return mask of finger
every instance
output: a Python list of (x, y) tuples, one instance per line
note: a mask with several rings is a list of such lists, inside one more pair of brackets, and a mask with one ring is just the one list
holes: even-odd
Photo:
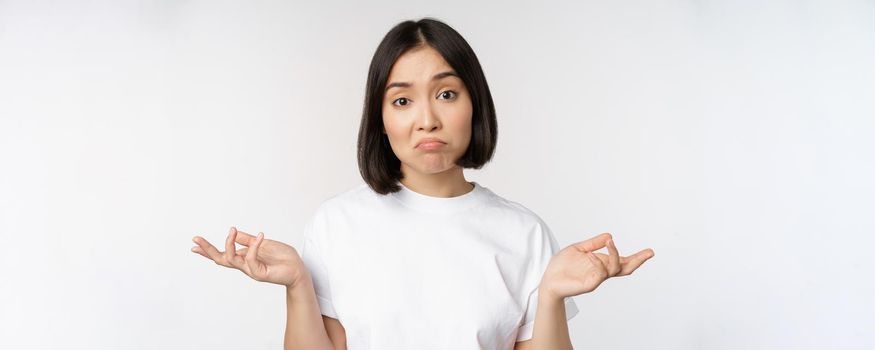
[(208, 257), (205, 252), (198, 246), (196, 246), (191, 248), (191, 251), (205, 257), (209, 259), (209, 255)]
[(646, 261), (654, 256), (656, 254), (650, 249), (645, 249), (627, 258), (627, 262), (624, 264), (622, 264), (622, 268), (619, 274), (621, 276), (629, 275), (639, 267)]
[(607, 240), (611, 239), (612, 237), (610, 233), (603, 233), (599, 235), (587, 240), (576, 243), (574, 245), (579, 251), (584, 252), (588, 252), (597, 250), (605, 247)]
[(198, 236), (194, 236), (193, 241), (208, 255), (206, 256), (216, 263), (223, 266), (230, 267), (225, 260), (223, 255), (210, 243), (206, 240)]
[(255, 242), (256, 236), (254, 236), (245, 232), (237, 230), (236, 244), (237, 243), (249, 247), (251, 244)]
[(251, 248), (241, 248), (243, 249), (238, 249), (236, 255), (242, 257), (240, 258), (245, 258), (247, 251)]
[(615, 245), (613, 239), (609, 239), (607, 245), (609, 253), (608, 262), (608, 268), (609, 276), (614, 276), (621, 271), (621, 268), (618, 250)]
[(654, 253), (652, 249), (645, 249), (629, 256), (624, 257), (620, 256), (620, 261), (621, 265), (625, 264), (632, 260), (639, 259), (642, 255), (651, 257), (655, 254)]
[(261, 271), (259, 268), (259, 263), (256, 258), (258, 249), (263, 241), (263, 233), (259, 233), (255, 241), (247, 252), (245, 257), (246, 265), (248, 266), (250, 273), (250, 277), (260, 281)]
[(625, 264), (632, 259), (637, 259), (639, 254), (640, 255), (646, 255), (651, 254), (651, 258), (654, 253), (652, 249), (645, 249), (634, 254), (627, 256), (622, 256), (620, 257), (620, 261), (621, 265)]
[(602, 276), (602, 279), (606, 279), (608, 271), (605, 265), (601, 260), (600, 258), (595, 255), (595, 253), (589, 252), (585, 253), (589, 258), (591, 262), (595, 265), (595, 267), (601, 270), (600, 276)]
[(236, 248), (235, 243), (236, 229), (232, 226), (229, 231), (229, 234), (226, 239), (225, 246), (225, 251), (223, 254), (225, 258), (231, 265), (235, 267), (239, 267), (238, 261), (236, 255)]
[(607, 255), (602, 253), (590, 252), (599, 259), (606, 267), (608, 266), (610, 257)]

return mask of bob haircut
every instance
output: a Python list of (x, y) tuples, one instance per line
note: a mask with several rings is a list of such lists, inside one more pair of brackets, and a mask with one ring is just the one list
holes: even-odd
[(456, 165), (466, 168), (479, 169), (492, 159), (496, 145), (497, 137), (497, 123), (493, 100), (480, 64), (474, 52), (464, 38), (450, 26), (438, 20), (426, 17), (415, 22), (410, 20), (399, 23), (388, 32), (377, 47), (369, 67), (363, 111), (358, 136), (357, 157), (360, 173), (366, 183), (376, 192), (385, 195), (402, 189), (398, 183), (403, 177), (401, 170), (401, 162), (393, 152), (387, 135), (383, 133), (384, 128), (382, 110), (385, 88), (392, 67), (398, 58), (407, 51), (414, 48), (427, 45), (438, 51), (459, 76), (470, 94), (472, 106), (472, 129), (470, 143), (465, 153), (456, 161)]

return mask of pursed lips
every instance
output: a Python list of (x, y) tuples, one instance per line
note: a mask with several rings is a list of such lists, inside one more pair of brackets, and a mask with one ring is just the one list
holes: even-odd
[(421, 140), (417, 143), (416, 148), (421, 148), (432, 149), (437, 148), (447, 143), (439, 139), (435, 138), (426, 138)]

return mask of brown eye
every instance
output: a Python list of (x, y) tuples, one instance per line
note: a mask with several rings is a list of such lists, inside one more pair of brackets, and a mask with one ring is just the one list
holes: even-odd
[(399, 98), (393, 101), (393, 105), (398, 105), (402, 106), (407, 105), (407, 103), (410, 101), (405, 98), (401, 97), (403, 98)]
[(457, 93), (451, 90), (448, 90), (443, 92), (439, 95), (439, 97), (443, 97), (445, 99), (450, 99), (455, 97)]

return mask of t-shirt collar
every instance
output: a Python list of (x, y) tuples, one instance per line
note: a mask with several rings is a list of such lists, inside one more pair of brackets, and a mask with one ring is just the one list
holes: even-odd
[(416, 192), (409, 188), (399, 181), (398, 183), (402, 190), (389, 194), (406, 206), (415, 210), (432, 213), (453, 213), (472, 208), (484, 199), (486, 195), (486, 189), (478, 183), (474, 181), (469, 182), (475, 186), (472, 190), (464, 194), (453, 197), (435, 197), (426, 195)]

